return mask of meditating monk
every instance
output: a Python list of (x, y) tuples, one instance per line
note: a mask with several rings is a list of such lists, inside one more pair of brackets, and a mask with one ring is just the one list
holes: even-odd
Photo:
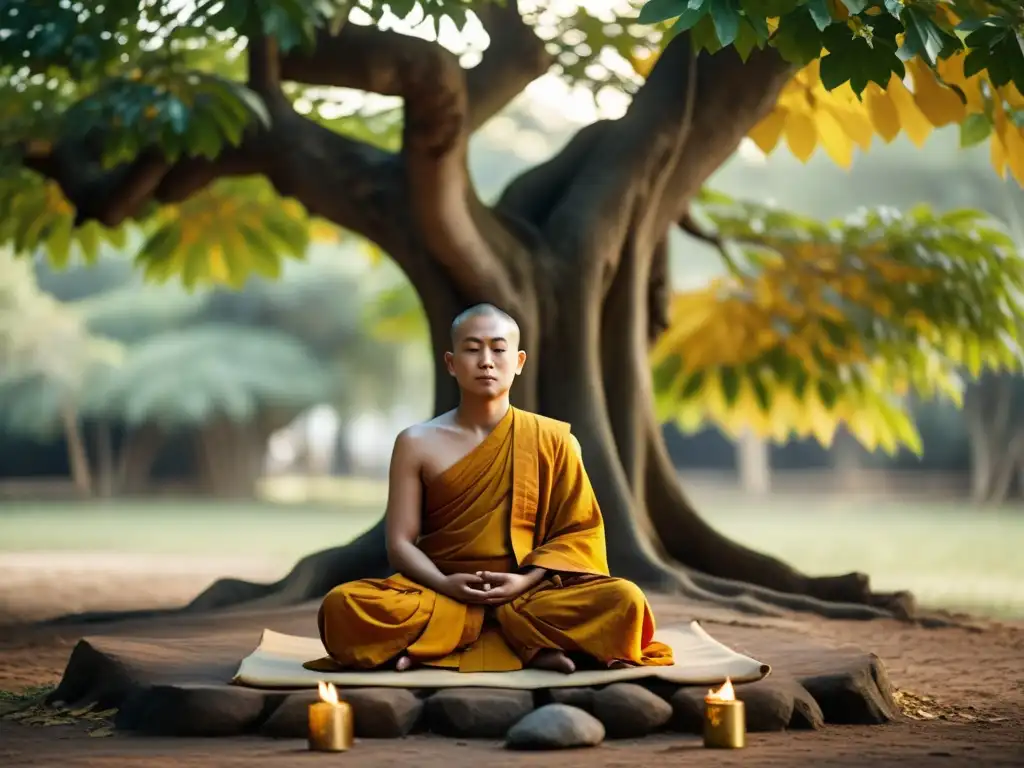
[(444, 355), (448, 369), (462, 390), (458, 408), (400, 433), (396, 440), (390, 466), (386, 522), (388, 557), (397, 574), (385, 579), (364, 579), (336, 586), (324, 599), (318, 617), (320, 637), (331, 658), (306, 664), (313, 669), (432, 666), (465, 671), (508, 671), (530, 666), (571, 673), (581, 659), (606, 667), (673, 664), (670, 647), (652, 640), (655, 620), (642, 591), (631, 582), (609, 576), (602, 516), (569, 425), (509, 406), (509, 389), (526, 362), (516, 321), (492, 305), (478, 305), (463, 312), (452, 325), (452, 350)]

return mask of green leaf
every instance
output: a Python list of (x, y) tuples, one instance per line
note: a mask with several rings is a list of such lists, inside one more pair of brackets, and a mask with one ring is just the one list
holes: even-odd
[(786, 61), (801, 66), (805, 65), (818, 58), (822, 49), (822, 35), (815, 22), (810, 15), (799, 9), (781, 18), (773, 40), (774, 46)]
[(703, 386), (705, 377), (703, 372), (698, 371), (688, 378), (680, 396), (684, 400), (690, 399), (699, 393)]
[(760, 42), (759, 35), (751, 25), (746, 18), (741, 18), (736, 39), (733, 44), (736, 50), (740, 56), (741, 60), (746, 61), (752, 51)]
[(819, 380), (817, 387), (818, 396), (826, 409), (831, 410), (835, 405), (838, 399), (838, 393), (834, 385), (830, 382), (823, 380)]
[(653, 24), (675, 18), (680, 16), (688, 10), (688, 0), (649, 0), (641, 9), (636, 20), (641, 24)]
[(717, 37), (723, 47), (732, 45), (736, 39), (739, 32), (740, 18), (737, 0), (711, 0), (712, 4), (710, 10)]
[(965, 148), (972, 147), (988, 139), (991, 133), (992, 125), (989, 119), (983, 114), (974, 113), (967, 116), (964, 121), (960, 124), (960, 147)]
[(871, 0), (841, 0), (851, 15), (855, 15), (859, 14), (867, 9), (871, 3)]
[(739, 394), (741, 378), (735, 368), (731, 367), (726, 367), (721, 370), (720, 375), (721, 387), (725, 402), (730, 406), (734, 405)]
[(938, 60), (939, 56), (946, 44), (946, 36), (927, 14), (918, 8), (912, 6), (906, 9), (904, 19), (906, 27), (906, 34), (901, 57), (905, 60), (917, 54), (934, 67)]
[(887, 11), (895, 18), (899, 19), (904, 9), (904, 5), (903, 0), (884, 0), (884, 4)]
[(820, 32), (831, 24), (833, 20), (830, 9), (828, 5), (828, 0), (809, 0), (806, 6), (811, 17)]

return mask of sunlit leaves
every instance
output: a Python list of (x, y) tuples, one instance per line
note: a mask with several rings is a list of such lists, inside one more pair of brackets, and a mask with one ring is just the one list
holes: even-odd
[(257, 118), (266, 124), (270, 121), (262, 101), (245, 87), (210, 75), (193, 72), (178, 79), (146, 78), (140, 73), (138, 79), (126, 78), (112, 79), (97, 91), (68, 109), (63, 118), (65, 136), (81, 139), (100, 128), (104, 141), (102, 160), (107, 168), (130, 161), (146, 148), (158, 147), (169, 161), (173, 162), (183, 155), (216, 158), (227, 144), (238, 145), (248, 124)]
[(819, 74), (828, 59), (812, 62), (802, 69), (786, 85), (773, 110), (749, 134), (762, 151), (770, 152), (784, 139), (797, 158), (807, 161), (818, 147), (822, 147), (833, 161), (845, 168), (852, 163), (855, 148), (868, 151), (875, 135), (889, 143), (902, 132), (920, 147), (937, 127), (960, 124), (965, 146), (991, 139), (993, 167), (1002, 175), (1008, 169), (1020, 184), (1024, 179), (1024, 96), (1011, 84), (997, 89), (981, 75), (966, 77), (963, 70), (966, 54), (961, 52), (941, 61), (934, 70), (918, 57), (906, 62), (906, 79), (892, 75), (884, 89), (871, 82), (859, 100), (848, 83), (829, 91)]
[(218, 182), (179, 205), (165, 207), (156, 226), (138, 253), (137, 260), (148, 277), (161, 281), (179, 277), (188, 288), (203, 283), (223, 283), (241, 287), (252, 274), (276, 278), (280, 273), (283, 258), (302, 258), (309, 241), (310, 223), (304, 209), (293, 200), (281, 200), (267, 184), (255, 180)]
[(970, 2), (959, 0), (908, 2), (898, 0), (670, 0), (646, 0), (637, 17), (643, 23), (670, 26), (674, 34), (691, 29), (698, 47), (713, 51), (723, 46), (733, 46), (744, 56), (755, 46), (774, 46), (786, 60), (801, 66), (822, 57), (821, 76), (828, 90), (849, 83), (858, 95), (870, 82), (885, 88), (892, 74), (903, 77), (903, 62), (917, 57), (933, 69), (942, 60), (960, 51), (967, 51), (967, 76), (984, 72), (997, 88), (1013, 83), (1024, 92), (1024, 10), (1010, 1)]
[(42, 250), (55, 266), (62, 267), (76, 255), (87, 261), (94, 261), (104, 244), (122, 248), (126, 241), (126, 231), (106, 229), (93, 221), (79, 228), (73, 225), (74, 212), (57, 185), (27, 171), (19, 169), (6, 169), (0, 176), (0, 246), (8, 244), (16, 255), (25, 255)]
[(917, 449), (917, 437), (901, 396), (909, 393), (960, 398), (962, 373), (975, 377), (984, 369), (1017, 369), (1022, 357), (1017, 338), (1024, 325), (1024, 259), (1010, 238), (983, 214), (963, 210), (940, 215), (922, 208), (905, 215), (890, 210), (863, 211), (840, 221), (824, 223), (776, 210), (707, 194), (700, 212), (719, 234), (742, 253), (741, 268), (703, 289), (679, 295), (673, 301), (670, 326), (652, 353), (662, 414), (692, 429), (707, 417), (732, 430), (750, 427), (782, 441), (792, 432), (828, 443), (841, 422), (867, 447), (894, 450), (898, 443)]

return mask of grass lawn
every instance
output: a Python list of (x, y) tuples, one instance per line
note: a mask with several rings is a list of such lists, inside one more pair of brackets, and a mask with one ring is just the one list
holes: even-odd
[[(814, 575), (859, 570), (869, 573), (878, 589), (911, 589), (923, 604), (1024, 619), (1024, 560), (1019, 551), (1024, 538), (1024, 512), (1017, 510), (977, 510), (964, 506), (929, 506), (851, 499), (779, 498), (753, 503), (733, 495), (697, 493), (695, 501), (715, 528), (746, 544), (780, 557)], [(382, 485), (352, 484), (339, 483), (332, 503), (297, 502), (294, 490), (269, 493), (273, 498), (292, 498), (292, 503), (265, 502), (234, 504), (173, 500), (80, 504), (6, 502), (0, 510), (0, 558), (17, 553), (41, 552), (145, 554), (211, 558), (222, 555), (228, 562), (247, 557), (282, 571), (304, 554), (350, 540), (375, 522), (383, 510)]]

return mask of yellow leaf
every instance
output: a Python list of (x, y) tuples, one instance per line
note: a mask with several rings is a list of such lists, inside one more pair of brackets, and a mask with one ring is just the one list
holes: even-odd
[(867, 112), (861, 106), (850, 107), (827, 105), (830, 113), (845, 133), (865, 151), (870, 149), (874, 133), (872, 125)]
[(808, 114), (800, 112), (791, 112), (787, 117), (785, 127), (786, 140), (790, 149), (797, 158), (804, 162), (808, 161), (813, 154), (817, 140), (817, 132), (815, 124)]
[(1005, 178), (1005, 173), (1008, 160), (1008, 155), (1003, 137), (1007, 122), (1007, 117), (999, 102), (994, 102), (993, 115), (994, 133), (990, 140), (990, 154), (991, 164), (1000, 178)]
[(903, 130), (911, 140), (918, 146), (922, 146), (933, 130), (933, 126), (922, 113), (914, 101), (913, 96), (899, 78), (893, 75), (886, 90), (897, 110)]
[(998, 92), (1011, 108), (1019, 110), (1024, 108), (1024, 97), (1014, 84), (1011, 83), (998, 89)]
[(777, 107), (756, 125), (748, 134), (758, 147), (766, 154), (772, 151), (778, 143), (786, 122), (786, 113), (784, 109)]
[(230, 271), (225, 261), (223, 249), (219, 243), (215, 243), (211, 248), (209, 256), (209, 268), (211, 277), (218, 282), (228, 282), (230, 278)]
[(1019, 184), (1024, 185), (1024, 132), (1009, 118), (1001, 106), (996, 108), (997, 122), (996, 127), (1004, 149), (1006, 161), (1012, 174)]
[(937, 67), (940, 77), (947, 83), (959, 87), (964, 94), (967, 101), (966, 110), (972, 113), (982, 113), (985, 108), (985, 99), (981, 91), (982, 78), (977, 74), (969, 78), (964, 77), (963, 64), (967, 52), (959, 52), (937, 63)]
[(914, 85), (914, 101), (923, 114), (934, 126), (938, 127), (961, 122), (966, 115), (966, 108), (955, 92), (939, 83), (930, 67), (919, 59), (915, 58), (908, 63)]
[(891, 142), (900, 133), (900, 117), (895, 105), (888, 94), (876, 85), (872, 83), (867, 90), (866, 101), (871, 122), (878, 134), (887, 142)]
[(342, 237), (342, 233), (341, 229), (332, 223), (321, 219), (312, 219), (309, 228), (310, 239), (315, 242), (322, 243), (330, 243), (339, 242)]
[(823, 111), (818, 114), (817, 123), (818, 135), (822, 145), (829, 157), (840, 167), (847, 169), (853, 164), (853, 144), (841, 126), (829, 112)]
[(647, 49), (639, 49), (629, 60), (631, 65), (636, 73), (644, 78), (648, 77), (658, 58), (657, 54)]

